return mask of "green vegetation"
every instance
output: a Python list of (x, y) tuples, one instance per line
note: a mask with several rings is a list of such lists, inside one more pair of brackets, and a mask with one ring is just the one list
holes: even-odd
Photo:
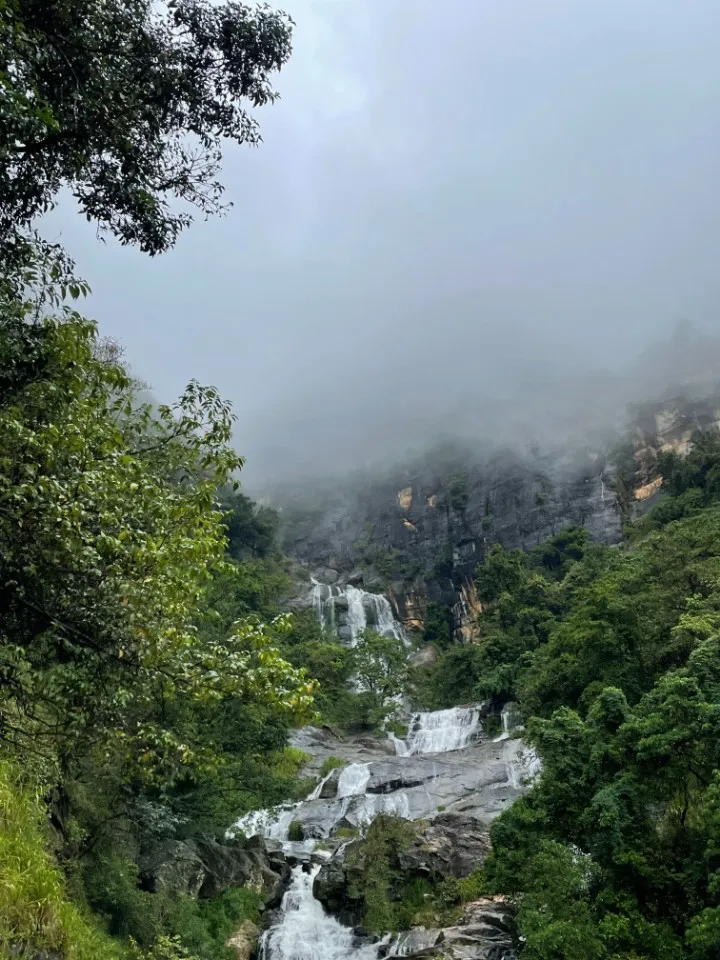
[[(207, 834), (219, 836), (241, 812), (304, 794), (309, 786), (296, 778), (307, 756), (285, 746), (289, 725), (312, 714), (313, 682), (281, 656), (293, 626), (273, 609), (272, 596), (286, 581), (281, 562), (254, 538), (241, 548), (239, 529), (248, 529), (248, 502), (216, 497), (242, 462), (228, 445), (233, 417), (214, 391), (192, 384), (175, 407), (152, 408), (139, 402), (134, 383), (120, 363), (101, 353), (93, 326), (70, 308), (34, 321), (38, 299), (19, 300), (9, 289), (0, 305), (1, 365), (6, 387), (0, 403), (0, 571), (4, 614), (0, 638), (0, 749), (5, 760), (21, 759), (28, 778), (25, 790), (45, 792), (54, 828), (54, 843), (66, 880), (41, 855), (42, 834), (33, 833), (22, 792), (14, 794), (19, 825), (12, 835), (4, 825), (2, 842), (27, 844), (38, 866), (34, 882), (57, 902), (57, 919), (34, 923), (33, 950), (55, 936), (66, 954), (82, 956), (82, 937), (101, 937), (100, 926), (117, 937), (120, 951), (134, 939), (142, 950), (160, 950), (174, 939), (197, 958), (217, 958), (225, 928), (248, 911), (241, 894), (229, 894), (213, 905), (144, 890), (138, 865), (162, 842)], [(20, 882), (8, 885), (16, 907), (6, 904), (5, 916), (28, 913)], [(3, 948), (28, 932), (16, 923), (0, 933)], [(226, 553), (225, 530), (234, 529), (238, 561)], [(241, 505), (243, 524), (233, 524), (233, 502)], [(52, 303), (53, 286), (36, 291)], [(79, 907), (63, 906), (64, 889)], [(81, 920), (90, 908), (96, 924)]]
[(339, 769), (347, 765), (348, 761), (347, 761), (340, 757), (334, 756), (329, 756), (324, 760), (320, 770), (320, 777), (323, 778), (327, 776), (330, 772), (336, 769)]
[(430, 601), (427, 606), (423, 639), (425, 643), (433, 644), (442, 650), (448, 648), (452, 642), (452, 610), (446, 606)]
[(88, 291), (62, 249), (39, 239), (34, 226), (65, 186), (97, 227), (153, 255), (169, 248), (196, 208), (204, 215), (220, 210), (221, 187), (217, 180), (221, 142), (258, 142), (257, 126), (247, 109), (274, 100), (269, 78), (289, 57), (290, 21), (265, 7), (180, 1), (167, 7), (125, 0), (60, 3), (0, 1), (0, 37), (5, 55), (0, 108), (0, 601), (0, 956), (60, 954), (66, 960), (105, 957), (139, 960), (214, 960), (227, 955), (224, 942), (243, 920), (259, 920), (260, 896), (250, 890), (228, 890), (212, 900), (196, 900), (179, 890), (156, 888), (144, 872), (163, 845), (222, 835), (239, 813), (306, 793), (298, 774), (307, 757), (286, 747), (289, 727), (313, 713), (314, 680), (282, 656), (295, 626), (277, 607), (289, 577), (274, 544), (278, 518), (234, 490), (242, 461), (230, 444), (234, 417), (215, 389), (191, 382), (174, 407), (147, 404), (113, 344), (104, 343), (75, 305)]
[(45, 822), (46, 815), (42, 804), (22, 781), (16, 768), (4, 760), (0, 765), (0, 948), (6, 949), (13, 943), (33, 943), (36, 948), (66, 952), (71, 949), (76, 960), (94, 960), (99, 956), (119, 958), (128, 955), (98, 928), (82, 911), (67, 901), (63, 876), (46, 849)]
[(289, 60), (292, 24), (284, 14), (234, 3), (178, 2), (167, 8), (142, 0), (86, 0), (82, 3), (48, 3), (43, 0), (4, 0), (0, 5), (0, 37), (5, 63), (14, 67), (2, 72), (3, 97), (0, 101), (0, 255), (13, 263), (34, 222), (52, 206), (61, 184), (67, 185), (78, 202), (81, 213), (125, 242), (154, 255), (167, 249), (190, 221), (193, 207), (205, 216), (222, 210), (222, 185), (217, 181), (223, 141), (257, 144), (260, 138), (256, 119), (249, 110), (277, 99), (269, 78)]
[(456, 878), (424, 873), (410, 873), (401, 867), (401, 855), (410, 848), (423, 828), (422, 822), (412, 822), (387, 814), (380, 814), (369, 827), (365, 836), (348, 847), (347, 858), (351, 880), (348, 891), (349, 897), (361, 905), (363, 926), (371, 932), (400, 931), (416, 926), (437, 927), (454, 923), (459, 918), (461, 906), (486, 892), (486, 880), (480, 872), (461, 880)]
[(303, 841), (303, 828), (301, 823), (297, 821), (292, 821), (288, 829), (288, 839), (291, 841)]
[(441, 706), (464, 701), (472, 684), (474, 695), (518, 700), (527, 723), (527, 737), (543, 760), (543, 773), (533, 790), (500, 817), (492, 827), (493, 851), (485, 871), (488, 889), (515, 897), (524, 960), (712, 960), (720, 948), (720, 716), (720, 488), (720, 435), (697, 433), (691, 455), (684, 459), (666, 454), (660, 461), (668, 497), (628, 529), (628, 542), (619, 549), (589, 545), (582, 531), (568, 530), (530, 553), (494, 548), (478, 573), (477, 588), (486, 609), (477, 646), (450, 650), (415, 680), (428, 699)]
[(394, 719), (397, 708), (395, 699), (404, 692), (407, 681), (406, 653), (403, 639), (383, 636), (370, 630), (364, 630), (351, 653), (352, 674), (359, 686), (360, 691), (355, 697), (363, 725), (376, 730), (384, 729), (386, 724)]

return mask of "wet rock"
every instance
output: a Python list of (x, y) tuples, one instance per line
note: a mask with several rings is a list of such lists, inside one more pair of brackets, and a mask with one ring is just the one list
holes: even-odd
[(255, 950), (259, 938), (260, 930), (252, 921), (246, 920), (241, 925), (237, 932), (227, 941), (227, 947), (234, 951), (237, 960), (250, 960)]
[(336, 914), (342, 911), (348, 899), (344, 857), (335, 857), (322, 866), (313, 883), (313, 894), (325, 907), (330, 912)]
[(302, 824), (303, 837), (321, 839), (335, 836), (339, 830), (362, 827), (380, 813), (394, 814), (410, 820), (432, 819), (442, 812), (461, 814), (486, 822), (495, 818), (527, 789), (523, 781), (534, 773), (534, 755), (518, 740), (506, 739), (500, 742), (481, 741), (455, 753), (390, 757), (355, 742), (339, 744), (324, 736), (320, 741), (324, 755), (341, 755), (357, 763), (367, 763), (368, 775), (359, 794), (336, 798), (325, 797), (304, 802), (293, 812), (293, 818)]
[(450, 960), (515, 960), (515, 954), (511, 932), (511, 916), (507, 901), (501, 897), (489, 897), (480, 899), (466, 906), (462, 919), (457, 925), (442, 930), (441, 946), (443, 951), (442, 955)]
[(487, 824), (473, 817), (451, 813), (438, 815), (423, 831), (410, 848), (399, 853), (400, 868), (409, 873), (459, 877), (467, 877), (482, 865), (490, 852), (489, 828)]
[(506, 902), (501, 898), (484, 898), (467, 905), (460, 921), (452, 927), (433, 929), (418, 928), (399, 934), (385, 948), (381, 956), (390, 957), (395, 956), (425, 958), (436, 960), (515, 960), (516, 956), (510, 931), (510, 913)]
[(146, 856), (141, 865), (141, 874), (148, 889), (166, 891), (204, 899), (216, 897), (228, 889), (243, 887), (251, 889), (261, 894), (268, 904), (273, 905), (280, 902), (290, 873), (289, 867), (280, 851), (268, 849), (263, 838), (253, 837), (248, 840), (237, 840), (222, 844), (210, 838), (185, 841), (171, 841), (155, 849), (150, 856)]

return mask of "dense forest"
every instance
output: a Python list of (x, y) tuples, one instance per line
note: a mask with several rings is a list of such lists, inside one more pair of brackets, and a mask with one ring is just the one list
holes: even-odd
[[(522, 960), (714, 960), (720, 950), (720, 434), (698, 433), (686, 458), (665, 453), (657, 466), (667, 495), (647, 515), (625, 526), (622, 544), (600, 547), (574, 526), (529, 552), (492, 547), (476, 574), (482, 608), (477, 644), (454, 644), (444, 609), (431, 606), (417, 645), (437, 648), (435, 662), (408, 668), (402, 643), (368, 632), (349, 650), (321, 629), (311, 610), (286, 612), (295, 573), (276, 545), (280, 518), (237, 489), (243, 458), (232, 448), (233, 412), (214, 389), (193, 381), (173, 405), (150, 403), (120, 352), (78, 308), (90, 292), (64, 250), (42, 239), (37, 226), (64, 188), (87, 218), (112, 236), (153, 256), (169, 249), (193, 217), (222, 209), (221, 144), (260, 141), (252, 108), (274, 101), (270, 78), (290, 57), (291, 22), (268, 7), (176, 0), (160, 11), (148, 0), (0, 0), (0, 728), (0, 954), (37, 960), (214, 960), (231, 956), (226, 941), (244, 920), (258, 921), (266, 906), (257, 888), (231, 881), (191, 896), (152, 872), (154, 853), (170, 844), (232, 845), (226, 830), (242, 813), (306, 796), (314, 784), (301, 775), (307, 756), (287, 744), (290, 730), (306, 722), (325, 723), (338, 732), (399, 730), (396, 706), (402, 693), (427, 710), (478, 701), (518, 703), (526, 738), (543, 761), (540, 779), (492, 826), (492, 854), (472, 876), (471, 891), (510, 898)], [(407, 825), (383, 816), (367, 832), (368, 869), (359, 887), (370, 931), (422, 923), (422, 909), (391, 878), (393, 845), (403, 844)], [(421, 901), (456, 906), (467, 889), (422, 889)]]
[(533, 551), (507, 551), (496, 545), (478, 571), (476, 587), (486, 608), (481, 618), (479, 643), (463, 647), (448, 645), (441, 616), (426, 625), (427, 639), (445, 647), (435, 664), (415, 671), (415, 695), (428, 706), (444, 706), (477, 698), (518, 701), (527, 725), (526, 735), (542, 759), (543, 771), (535, 787), (492, 825), (493, 852), (483, 872), (487, 889), (514, 898), (524, 957), (534, 960), (689, 957), (710, 960), (720, 951), (720, 648), (718, 641), (720, 546), (720, 436), (712, 432), (696, 434), (688, 457), (663, 453), (659, 465), (668, 495), (644, 517), (629, 525), (619, 548), (593, 545), (581, 528), (567, 529)]

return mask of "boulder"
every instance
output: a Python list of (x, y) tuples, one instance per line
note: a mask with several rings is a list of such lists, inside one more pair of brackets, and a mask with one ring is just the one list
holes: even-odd
[(246, 920), (241, 925), (237, 932), (227, 941), (227, 947), (233, 950), (238, 960), (249, 960), (253, 954), (260, 934), (260, 930), (252, 921)]
[(461, 918), (455, 926), (435, 929), (416, 928), (399, 934), (381, 949), (380, 957), (392, 957), (396, 956), (422, 958), (429, 960), (515, 960), (516, 956), (510, 932), (510, 917), (507, 903), (502, 897), (484, 898), (467, 905)]
[(467, 877), (484, 863), (490, 851), (489, 829), (487, 824), (473, 817), (452, 813), (441, 813), (427, 826), (408, 849), (399, 853), (399, 862), (403, 871), (418, 874), (449, 876), (460, 878)]
[(342, 857), (333, 857), (323, 865), (314, 880), (313, 885), (313, 896), (322, 903), (329, 912), (336, 914), (341, 911), (347, 900), (347, 883), (344, 863)]
[(439, 651), (437, 647), (430, 643), (423, 645), (420, 649), (412, 653), (409, 658), (410, 664), (414, 667), (430, 666), (436, 662), (439, 656)]
[(245, 887), (260, 893), (270, 906), (280, 903), (291, 870), (280, 851), (268, 849), (262, 837), (253, 837), (248, 840), (237, 840), (221, 843), (211, 838), (183, 841), (170, 841), (155, 849), (141, 864), (141, 874), (146, 888), (156, 891), (162, 890), (204, 899), (216, 897), (228, 889)]

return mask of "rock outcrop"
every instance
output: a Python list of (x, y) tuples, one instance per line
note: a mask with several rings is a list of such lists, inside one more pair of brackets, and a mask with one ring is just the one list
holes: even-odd
[[(427, 878), (436, 881), (446, 877), (464, 878), (469, 876), (483, 864), (490, 850), (488, 825), (474, 817), (460, 814), (441, 814), (431, 823), (419, 831), (410, 845), (398, 852), (398, 868), (406, 882), (419, 878)], [(313, 884), (313, 894), (329, 912), (335, 914), (345, 923), (357, 923), (362, 905), (354, 898), (352, 891), (360, 888), (364, 869), (362, 841), (357, 840), (342, 846), (320, 869)]]
[(261, 894), (268, 906), (274, 906), (280, 902), (290, 874), (289, 867), (281, 851), (269, 849), (263, 837), (256, 836), (246, 840), (235, 840), (222, 844), (210, 838), (182, 841), (170, 841), (160, 846), (144, 858), (141, 866), (143, 883), (150, 890), (165, 890), (203, 899), (216, 897), (228, 889), (243, 887), (251, 889)]
[(235, 933), (227, 942), (227, 947), (233, 951), (238, 960), (250, 960), (255, 951), (260, 933), (260, 929), (251, 921), (247, 920), (241, 924), (240, 928)]
[(411, 847), (398, 853), (400, 868), (411, 875), (424, 875), (462, 878), (466, 877), (483, 864), (490, 851), (489, 827), (486, 823), (474, 817), (455, 813), (440, 813), (419, 835)]
[(596, 542), (613, 543), (620, 539), (622, 518), (647, 510), (662, 494), (662, 483), (657, 474), (658, 456), (664, 451), (687, 452), (694, 429), (720, 429), (720, 396), (679, 396), (638, 409), (622, 446), (620, 433), (597, 442), (594, 447), (572, 451), (500, 450), (484, 454), (458, 447), (436, 452), (339, 490), (325, 491), (314, 501), (314, 492), (295, 497), (291, 507), (283, 508), (285, 550), (326, 584), (351, 584), (387, 596), (406, 631), (423, 632), (429, 604), (437, 604), (449, 610), (456, 642), (475, 642), (481, 606), (472, 586), (476, 567), (495, 543), (510, 548), (532, 548), (571, 524), (584, 527)]
[(508, 548), (533, 547), (571, 523), (586, 527), (595, 541), (612, 542), (620, 538), (620, 515), (613, 487), (614, 466), (599, 451), (566, 458), (502, 451), (481, 459), (465, 452), (445, 463), (430, 458), (359, 487), (342, 491), (320, 507), (311, 505), (282, 512), (285, 520), (284, 549), (313, 572), (319, 581), (329, 566), (335, 583), (350, 583), (368, 590), (385, 592), (406, 630), (423, 631), (428, 603), (437, 603), (452, 611), (454, 635), (459, 643), (475, 640), (475, 622), (481, 608), (472, 583), (475, 569), (495, 542)]
[[(440, 813), (460, 814), (489, 822), (505, 810), (525, 790), (523, 780), (533, 774), (536, 759), (519, 739), (492, 740), (480, 739), (464, 749), (448, 753), (388, 757), (380, 751), (386, 749), (386, 742), (366, 739), (364, 744), (356, 739), (344, 744), (329, 732), (306, 729), (293, 741), (308, 752), (317, 751), (314, 763), (327, 756), (339, 755), (351, 758), (354, 766), (327, 780), (318, 797), (304, 802), (293, 812), (293, 819), (300, 824), (304, 838), (324, 839), (362, 826), (383, 812), (414, 820), (435, 818)], [(354, 772), (362, 780), (355, 793), (348, 779)]]
[(514, 950), (510, 931), (511, 921), (507, 904), (501, 897), (479, 899), (467, 905), (460, 920), (452, 927), (433, 929), (418, 928), (399, 935), (388, 947), (385, 956), (420, 957), (430, 960), (515, 960), (516, 955)]

